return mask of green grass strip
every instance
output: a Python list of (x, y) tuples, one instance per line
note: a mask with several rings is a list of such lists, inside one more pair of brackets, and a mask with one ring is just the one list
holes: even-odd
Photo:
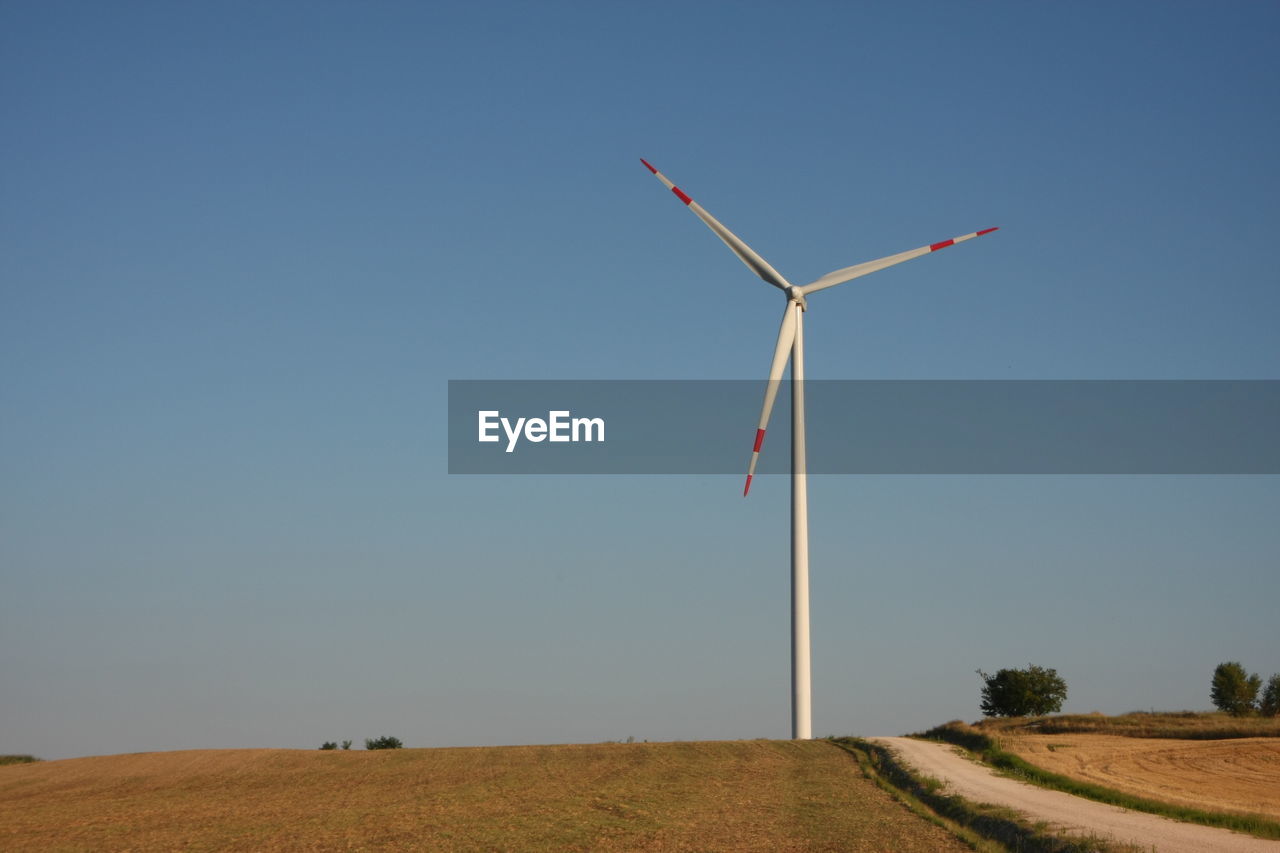
[(1140, 797), (1054, 773), (1035, 766), (1018, 756), (1002, 750), (996, 741), (982, 733), (949, 725), (932, 728), (918, 736), (960, 746), (974, 754), (984, 762), (1008, 775), (1040, 786), (1127, 809), (1149, 813), (1181, 821), (1243, 832), (1264, 839), (1280, 840), (1280, 823), (1260, 815), (1241, 815), (1184, 807)]
[(864, 776), (874, 782), (877, 786), (918, 816), (950, 832), (968, 846), (980, 853), (1005, 853), (1009, 849), (998, 842), (988, 839), (968, 828), (935, 812), (908, 791), (898, 787), (885, 778), (874, 766), (871, 754), (863, 749), (853, 745), (854, 739), (846, 738), (835, 744), (848, 752), (855, 758)]

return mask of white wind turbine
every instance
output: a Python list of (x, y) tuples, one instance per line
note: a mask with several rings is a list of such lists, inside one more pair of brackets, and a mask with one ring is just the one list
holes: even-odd
[(787, 300), (770, 369), (769, 377), (744, 488), (744, 498), (749, 491), (780, 381), (790, 356), (792, 371), (792, 739), (812, 738), (811, 719), (808, 552), (807, 473), (805, 450), (803, 333), (802, 317), (808, 306), (806, 297), (810, 294), (997, 230), (993, 227), (896, 254), (833, 271), (803, 286), (792, 285), (766, 261), (643, 158), (641, 162), (697, 216), (761, 279), (783, 291)]

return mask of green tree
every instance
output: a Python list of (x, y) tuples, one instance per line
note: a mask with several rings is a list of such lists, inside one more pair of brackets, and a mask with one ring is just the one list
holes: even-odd
[(390, 736), (383, 736), (378, 738), (365, 740), (365, 746), (367, 750), (390, 749), (399, 749), (403, 747), (402, 743), (398, 738)]
[(350, 750), (352, 742), (351, 740), (343, 740), (341, 746), (341, 750)]
[(1254, 709), (1254, 703), (1261, 686), (1261, 679), (1255, 674), (1250, 676), (1239, 662), (1225, 662), (1218, 665), (1214, 671), (1211, 684), (1211, 698), (1216, 708), (1236, 716), (1244, 716)]
[(1067, 695), (1067, 685), (1054, 669), (1029, 664), (1028, 669), (1001, 669), (994, 675), (989, 675), (981, 670), (977, 671), (984, 683), (981, 693), (981, 710), (985, 716), (1021, 716), (1042, 715), (1059, 711)]
[(320, 750), (336, 750), (338, 745), (334, 742), (325, 741), (320, 748)]
[(1274, 674), (1268, 681), (1263, 691), (1259, 707), (1262, 714), (1269, 717), (1280, 716), (1280, 674)]

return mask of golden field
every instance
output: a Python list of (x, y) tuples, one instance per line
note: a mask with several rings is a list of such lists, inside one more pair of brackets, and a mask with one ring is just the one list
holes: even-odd
[(966, 850), (947, 832), (918, 818), (862, 776), (851, 755), (825, 741), (744, 741), (361, 751), (207, 750), (94, 757), (0, 767), (0, 848), (7, 850), (385, 850), (934, 851)]
[(1266, 737), (1217, 740), (1131, 737), (1118, 735), (1068, 733), (1001, 735), (1001, 747), (1046, 770), (1145, 798), (1198, 809), (1261, 815), (1280, 820), (1280, 738)]

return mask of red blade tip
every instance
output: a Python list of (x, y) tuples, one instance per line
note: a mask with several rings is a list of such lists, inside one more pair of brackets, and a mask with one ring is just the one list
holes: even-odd
[(647, 161), (643, 158), (640, 158), (641, 162), (651, 171), (651, 173), (657, 174), (657, 170)]
[(982, 230), (977, 232), (976, 236), (981, 236), (999, 230), (999, 226)]
[(753, 475), (748, 474), (746, 478), (746, 482), (744, 488), (743, 496), (746, 497), (749, 491)]

